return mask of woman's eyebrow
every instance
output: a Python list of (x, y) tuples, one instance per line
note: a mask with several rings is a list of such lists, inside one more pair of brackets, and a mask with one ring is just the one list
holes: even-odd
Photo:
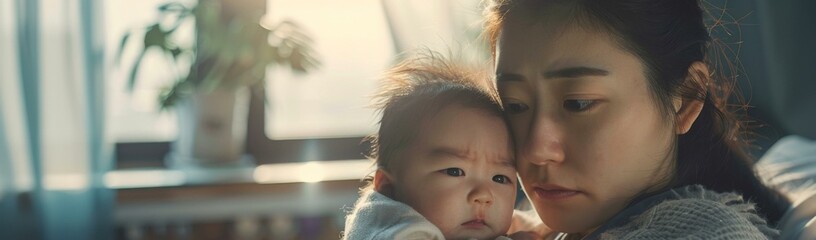
[(499, 82), (509, 82), (520, 81), (524, 81), (525, 77), (519, 74), (507, 73), (501, 73), (501, 72), (496, 74), (496, 81)]
[[(590, 67), (581, 66), (579, 67), (570, 67), (549, 71), (543, 72), (542, 74), (546, 79), (563, 78), (577, 78), (587, 76), (605, 76), (609, 75), (609, 71), (602, 69)], [(502, 72), (496, 74), (496, 82), (507, 82), (524, 81), (525, 77), (523, 75), (511, 73), (500, 73)]]
[(542, 73), (543, 77), (548, 79), (557, 78), (576, 78), (586, 76), (606, 76), (610, 73), (606, 70), (596, 68), (580, 66), (581, 67), (569, 67), (551, 71), (549, 71)]

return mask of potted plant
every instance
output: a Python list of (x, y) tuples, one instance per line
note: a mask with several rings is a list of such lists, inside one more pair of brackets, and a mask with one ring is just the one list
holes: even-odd
[[(188, 72), (179, 75), (177, 79), (160, 94), (159, 104), (163, 110), (173, 108), (178, 112), (179, 135), (167, 160), (170, 167), (207, 166), (220, 166), (240, 164), (247, 159), (244, 154), (249, 95), (250, 89), (262, 89), (266, 68), (271, 65), (285, 66), (296, 72), (305, 73), (319, 65), (314, 52), (310, 47), (311, 41), (298, 25), (290, 21), (283, 21), (270, 25), (261, 21), (265, 8), (231, 9), (227, 0), (200, 0), (195, 6), (187, 6), (179, 2), (171, 2), (159, 6), (159, 19), (141, 32), (132, 31), (125, 34), (122, 39), (117, 59), (121, 58), (122, 50), (138, 35), (143, 45), (130, 70), (127, 89), (132, 90), (137, 82), (140, 64), (150, 49), (158, 49), (168, 57), (175, 66), (183, 63), (179, 60), (186, 56), (193, 58)], [(194, 19), (196, 40), (192, 47), (186, 48), (175, 43), (174, 38), (182, 24)]]

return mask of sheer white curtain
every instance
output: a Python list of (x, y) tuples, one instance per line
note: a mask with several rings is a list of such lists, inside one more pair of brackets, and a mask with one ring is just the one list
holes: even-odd
[(0, 172), (0, 239), (92, 239), (111, 238), (112, 193), (104, 187), (103, 176), (111, 167), (111, 145), (106, 141), (103, 99), (103, 48), (99, 7), (102, 1), (84, 0), (7, 0), (0, 3), (0, 83)]
[(453, 49), (453, 53), (460, 54), (464, 57), (486, 58), (490, 56), (485, 42), (479, 41), (478, 37), (482, 30), (482, 8), (480, 0), (417, 1), (389, 0), (382, 0), (383, 5), (392, 34), (397, 52), (410, 51), (420, 48), (426, 48), (447, 54)]

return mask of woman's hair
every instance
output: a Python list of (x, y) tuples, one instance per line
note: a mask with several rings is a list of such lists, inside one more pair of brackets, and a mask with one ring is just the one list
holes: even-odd
[[(700, 100), (704, 104), (701, 113), (688, 132), (678, 137), (673, 151), (676, 155), (676, 160), (673, 164), (675, 171), (669, 181), (668, 187), (699, 184), (715, 191), (724, 192), (736, 191), (757, 204), (760, 212), (775, 226), (789, 206), (789, 202), (776, 191), (765, 186), (757, 177), (753, 168), (754, 160), (747, 152), (747, 133), (737, 117), (737, 108), (731, 110), (727, 102), (733, 91), (734, 78), (722, 76), (706, 76), (689, 68), (695, 62), (707, 62), (720, 56), (706, 56), (711, 39), (703, 19), (703, 9), (697, 0), (573, 0), (576, 6), (575, 19), (582, 27), (599, 30), (607, 34), (621, 47), (637, 56), (644, 66), (650, 89), (661, 114), (673, 122), (677, 120), (671, 100), (676, 97)], [(544, 8), (548, 1), (530, 0), (495, 0), (486, 7), (486, 34), (495, 55), (497, 39), (505, 16), (512, 13), (515, 5), (527, 1), (525, 8)], [(690, 73), (705, 81), (699, 82), (690, 79)]]
[(380, 127), (376, 135), (369, 136), (367, 140), (371, 143), (371, 149), (367, 156), (375, 160), (378, 169), (391, 171), (393, 162), (397, 159), (403, 149), (411, 144), (413, 140), (420, 131), (423, 123), (447, 106), (455, 105), (480, 110), (485, 113), (501, 118), (503, 115), (498, 96), (487, 72), (488, 66), (476, 67), (468, 67), (463, 64), (458, 64), (430, 50), (418, 52), (415, 56), (401, 62), (387, 72), (383, 80), (381, 89), (374, 99), (376, 109), (381, 113)]

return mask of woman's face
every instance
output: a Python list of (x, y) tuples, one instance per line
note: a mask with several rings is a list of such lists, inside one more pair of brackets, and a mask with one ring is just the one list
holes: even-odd
[(497, 84), (516, 143), (517, 169), (524, 189), (544, 223), (556, 231), (585, 233), (601, 225), (621, 210), (638, 194), (661, 187), (671, 169), (670, 147), (675, 133), (667, 117), (661, 116), (651, 95), (643, 66), (637, 57), (619, 48), (607, 34), (566, 23), (569, 17), (554, 9), (543, 13), (514, 12), (507, 16), (498, 39), (496, 54), (496, 70)]

